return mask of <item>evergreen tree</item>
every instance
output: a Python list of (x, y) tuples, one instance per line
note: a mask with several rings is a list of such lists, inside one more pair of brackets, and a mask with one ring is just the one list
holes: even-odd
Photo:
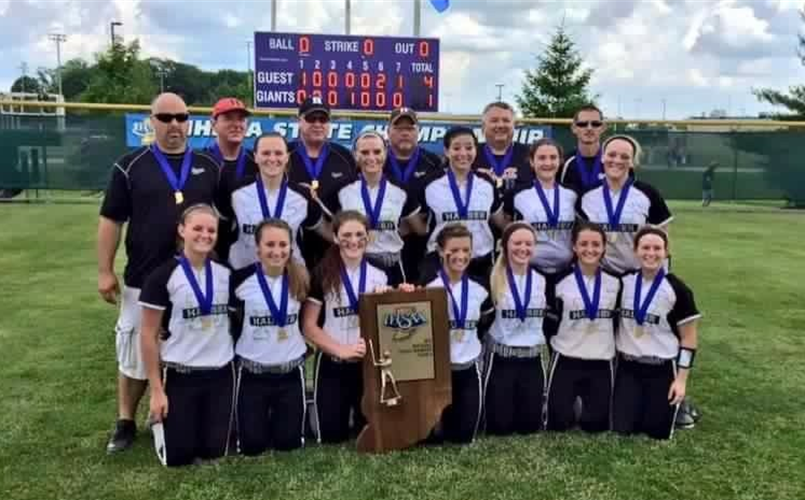
[(570, 118), (578, 108), (593, 101), (597, 96), (590, 97), (588, 86), (594, 69), (583, 68), (583, 60), (576, 48), (575, 44), (561, 24), (557, 29), (543, 54), (537, 56), (537, 68), (533, 70), (526, 70), (521, 94), (516, 97), (516, 102), (526, 117), (545, 117)]

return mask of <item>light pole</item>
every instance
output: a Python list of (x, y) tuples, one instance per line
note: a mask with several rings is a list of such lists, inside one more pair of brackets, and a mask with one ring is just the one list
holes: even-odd
[(25, 93), (26, 89), (25, 87), (28, 68), (28, 64), (26, 62), (22, 62), (19, 68), (21, 70), (22, 76), (21, 81), (20, 79), (21, 85), (21, 93)]
[(277, 10), (277, 4), (278, 0), (271, 0), (271, 30), (272, 32), (276, 32), (276, 28), (277, 22), (276, 24)]
[(116, 43), (115, 31), (115, 27), (117, 26), (121, 26), (124, 24), (121, 22), (114, 21), (110, 22), (110, 32), (111, 46), (114, 47)]
[(57, 54), (57, 70), (58, 88), (59, 98), (63, 99), (62, 83), (61, 62), (61, 43), (66, 42), (67, 38), (66, 34), (58, 33), (49, 33), (49, 39), (55, 42), (56, 46)]
[(345, 0), (345, 34), (350, 36), (351, 32), (351, 0)]
[(502, 101), (502, 90), (505, 85), (501, 83), (497, 83), (499, 84), (495, 84), (495, 85), (498, 89), (497, 101)]
[(666, 119), (666, 100), (664, 97), (662, 100), (662, 120), (665, 121)]

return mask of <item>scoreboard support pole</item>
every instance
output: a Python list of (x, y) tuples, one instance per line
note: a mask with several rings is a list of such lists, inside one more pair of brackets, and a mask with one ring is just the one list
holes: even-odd
[(413, 37), (420, 37), (421, 27), (421, 0), (414, 0), (414, 6)]
[(351, 0), (345, 0), (345, 34), (350, 36), (351, 32)]

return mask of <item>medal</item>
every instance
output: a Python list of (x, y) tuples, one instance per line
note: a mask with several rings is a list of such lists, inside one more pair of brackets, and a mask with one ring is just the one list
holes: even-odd
[(472, 172), (469, 173), (467, 177), (466, 192), (466, 201), (462, 201), (459, 187), (455, 175), (452, 170), (448, 167), (447, 172), (448, 182), (456, 207), (460, 219), (467, 220), (468, 216), (470, 201), (472, 193), (473, 178), (474, 176)]
[(600, 175), (602, 172), (602, 167), (601, 152), (600, 151), (594, 156), (592, 169), (589, 167), (585, 158), (579, 154), (575, 157), (579, 164), (577, 169), (581, 178), (582, 186), (587, 190), (592, 189), (597, 186)]
[(151, 151), (164, 174), (174, 193), (175, 203), (178, 205), (184, 203), (184, 198), (182, 190), (188, 179), (191, 167), (192, 153), (192, 149), (186, 147), (182, 160), (180, 171), (180, 175), (178, 179), (167, 159), (155, 143), (151, 147)]
[(596, 271), (593, 287), (592, 299), (588, 292), (580, 266), (574, 266), (574, 277), (585, 308), (585, 316), (589, 322), (587, 326), (587, 332), (592, 334), (595, 330), (595, 324), (594, 322), (597, 318), (600, 304), (602, 277), (601, 269), (599, 267)]
[(514, 301), (516, 314), (521, 322), (525, 322), (527, 314), (527, 309), (531, 298), (532, 282), (532, 274), (529, 268), (526, 271), (526, 280), (524, 296), (521, 298), (518, 292), (517, 285), (515, 278), (510, 266), (507, 266), (507, 275), (510, 291)]
[(611, 194), (607, 182), (604, 182), (602, 186), (602, 192), (607, 215), (609, 230), (615, 232), (615, 237), (613, 240), (610, 232), (609, 242), (614, 244), (617, 239), (617, 231), (619, 227), (624, 206), (633, 181), (632, 179), (628, 179), (621, 190), (616, 207), (613, 209)]
[(318, 179), (321, 175), (325, 161), (326, 161), (329, 151), (329, 147), (325, 144), (322, 148), (319, 155), (314, 164), (308, 154), (304, 145), (300, 142), (296, 150), (299, 154), (305, 166), (306, 171), (311, 179), (311, 188), (315, 193), (319, 187), (319, 183)]
[(365, 213), (368, 219), (370, 230), (377, 230), (380, 221), (380, 217), (385, 195), (387, 183), (385, 177), (381, 177), (374, 206), (372, 204), (370, 193), (365, 178), (361, 177), (361, 195)]
[(461, 291), (460, 308), (453, 293), (451, 285), (448, 278), (443, 269), (439, 269), (439, 273), (445, 288), (451, 300), (453, 319), (456, 326), (453, 335), (459, 342), (463, 340), (464, 330), (466, 327), (466, 321), (468, 309), (468, 301), (469, 279), (466, 273), (461, 276)]
[(278, 336), (278, 340), (282, 340), (287, 339), (287, 332), (284, 330), (287, 325), (289, 279), (287, 272), (283, 273), (281, 284), (279, 307), (274, 300), (261, 264), (255, 263), (257, 280), (266, 303), (273, 319), (273, 324), (279, 327)]
[(346, 294), (349, 302), (349, 306), (354, 316), (350, 318), (351, 321), (354, 317), (355, 325), (351, 328), (357, 328), (359, 324), (358, 314), (359, 310), (358, 306), (359, 296), (365, 292), (367, 275), (367, 263), (365, 259), (360, 262), (359, 271), (360, 274), (357, 294), (356, 294), (349, 276), (343, 263), (340, 267), (340, 271), (342, 283), (346, 291)]
[(213, 293), (213, 277), (211, 260), (207, 259), (204, 264), (205, 268), (205, 293), (202, 292), (193, 270), (187, 258), (183, 254), (179, 259), (180, 264), (187, 280), (197, 300), (200, 313), (201, 313), (201, 324), (203, 329), (208, 329), (212, 323), (212, 319), (210, 316), (212, 311)]
[(465, 330), (461, 329), (456, 329), (451, 331), (451, 337), (454, 342), (459, 343), (463, 342), (464, 340)]
[(288, 339), (288, 335), (286, 330), (284, 329), (286, 328), (279, 328), (277, 334), (277, 340), (281, 342), (286, 340)]
[(319, 186), (319, 182), (317, 179), (313, 179), (311, 183), (311, 188), (314, 192), (314, 193), (318, 190)]
[(406, 168), (404, 171), (400, 168), (399, 161), (391, 151), (389, 151), (388, 158), (388, 162), (391, 170), (396, 180), (401, 183), (407, 184), (417, 165), (420, 153), (419, 147), (417, 146), (409, 160)]
[(608, 233), (607, 234), (607, 238), (609, 243), (614, 244), (617, 242), (618, 238), (618, 233), (616, 232), (610, 232)]
[(494, 154), (488, 144), (484, 144), (484, 153), (487, 161), (493, 172), (496, 179), (496, 186), (500, 189), (503, 185), (503, 175), (506, 169), (510, 165), (513, 154), (513, 145), (509, 146), (501, 161), (499, 162)]
[(553, 189), (553, 207), (551, 207), (541, 184), (538, 180), (534, 182), (534, 187), (545, 213), (547, 225), (552, 229), (549, 238), (554, 240), (553, 230), (558, 229), (560, 207), (559, 200), (560, 190), (558, 185), (554, 184)]
[(503, 187), (503, 180), (501, 177), (495, 176), (495, 184), (498, 189)]
[(587, 334), (591, 334), (595, 333), (596, 329), (596, 326), (593, 320), (588, 320), (586, 327), (586, 332)]
[(258, 200), (260, 205), (262, 214), (264, 219), (273, 218), (280, 219), (283, 211), (286, 196), (288, 188), (288, 183), (283, 180), (278, 194), (276, 203), (273, 214), (268, 206), (267, 198), (263, 181), (261, 175), (257, 175), (256, 184), (256, 188), (258, 196)]
[(665, 271), (661, 268), (655, 277), (650, 287), (642, 304), (641, 305), (642, 280), (643, 282), (642, 271), (638, 272), (635, 278), (634, 300), (633, 301), (634, 320), (636, 324), (634, 331), (635, 337), (639, 338), (644, 335), (644, 324), (646, 320), (649, 307), (659, 288), (665, 276)]

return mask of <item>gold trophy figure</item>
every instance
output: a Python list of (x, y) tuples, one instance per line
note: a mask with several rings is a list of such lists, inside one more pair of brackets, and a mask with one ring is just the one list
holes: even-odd
[[(381, 380), (380, 403), (390, 407), (398, 405), (402, 399), (397, 387), (396, 381), (391, 370), (392, 360), (390, 351), (386, 350), (383, 352), (379, 361), (377, 360), (371, 340), (369, 340), (372, 357), (373, 365), (381, 369)], [(387, 386), (391, 393), (391, 397), (387, 397)]]

